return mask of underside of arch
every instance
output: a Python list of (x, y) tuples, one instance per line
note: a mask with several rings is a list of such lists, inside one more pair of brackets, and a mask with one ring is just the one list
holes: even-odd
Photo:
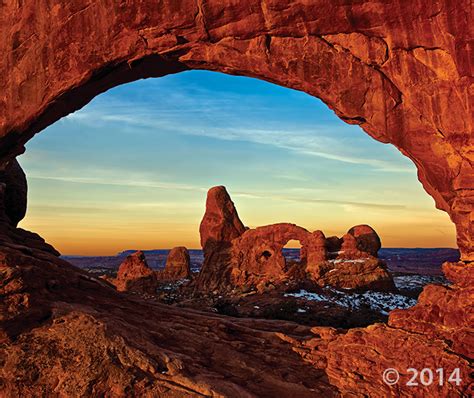
[[(0, 52), (6, 55), (1, 65), (0, 86), (0, 163), (22, 152), (26, 141), (53, 122), (84, 105), (98, 94), (116, 85), (146, 77), (160, 76), (189, 69), (204, 69), (259, 78), (321, 98), (342, 119), (349, 123), (358, 124), (375, 139), (394, 145), (417, 165), (419, 178), (425, 189), (434, 199), (438, 208), (448, 212), (457, 229), (458, 243), (465, 261), (473, 260), (473, 154), (471, 72), (468, 29), (463, 29), (465, 18), (460, 14), (461, 4), (454, 8), (448, 3), (410, 2), (411, 17), (407, 18), (402, 12), (404, 2), (358, 2), (348, 7), (344, 1), (310, 3), (248, 0), (244, 2), (182, 0), (178, 1), (109, 3), (76, 0), (71, 2), (48, 2), (28, 9), (13, 1), (2, 7)], [(429, 23), (430, 32), (418, 28)]]

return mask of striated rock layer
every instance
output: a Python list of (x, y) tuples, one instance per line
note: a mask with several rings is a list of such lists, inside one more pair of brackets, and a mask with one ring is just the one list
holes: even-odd
[(393, 144), (418, 167), (418, 177), (426, 191), (434, 198), (437, 207), (448, 212), (457, 229), (458, 243), (463, 261), (474, 260), (473, 170), (474, 144), (472, 109), (472, 7), (469, 0), (447, 1), (405, 0), (348, 2), (344, 0), (285, 1), (175, 0), (154, 1), (102, 2), (83, 0), (36, 2), (3, 2), (0, 14), (0, 53), (4, 55), (0, 65), (0, 165), (21, 152), (26, 141), (50, 124), (87, 103), (95, 96), (111, 87), (141, 78), (159, 76), (191, 69), (204, 69), (258, 78), (303, 91), (320, 98), (344, 121), (361, 126), (363, 130), (379, 141)]

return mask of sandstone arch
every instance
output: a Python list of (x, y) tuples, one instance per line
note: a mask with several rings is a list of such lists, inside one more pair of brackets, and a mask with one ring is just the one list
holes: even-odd
[[(6, 0), (0, 11), (0, 53), (4, 54), (0, 77), (0, 165), (22, 151), (25, 142), (48, 125), (84, 105), (99, 93), (119, 84), (141, 78), (164, 75), (191, 69), (205, 69), (260, 78), (319, 97), (345, 121), (359, 125), (375, 139), (394, 145), (417, 165), (419, 178), (425, 189), (434, 199), (438, 208), (448, 212), (457, 229), (457, 237), (463, 260), (473, 261), (473, 193), (472, 74), (468, 0), (457, 2), (396, 1), (388, 2), (361, 1), (348, 5), (344, 0), (303, 2), (272, 0), (261, 1), (179, 0), (116, 2), (93, 2), (89, 0), (38, 2), (31, 6), (12, 0)], [(409, 16), (404, 10), (409, 5)]]
[[(4, 0), (0, 6), (0, 165), (23, 150), (23, 145), (31, 136), (112, 86), (136, 79), (199, 68), (257, 77), (320, 97), (346, 121), (358, 124), (376, 139), (394, 144), (416, 163), (424, 188), (433, 196), (438, 207), (448, 212), (458, 228), (458, 243), (465, 261), (473, 261), (473, 218), (472, 50), (471, 8), (469, 1), (425, 1), (417, 0), (369, 1), (211, 0), (113, 1)], [(48, 252), (39, 237), (29, 234), (1, 244), (2, 286), (0, 333), (5, 361), (1, 371), (4, 391), (13, 395), (66, 394), (88, 395), (93, 385), (98, 394), (114, 391), (119, 395), (135, 388), (145, 394), (162, 393), (164, 388), (181, 395), (259, 395), (271, 393), (292, 396), (331, 396), (361, 393), (370, 396), (393, 395), (393, 388), (383, 383), (379, 375), (396, 361), (420, 369), (429, 363), (436, 367), (460, 368), (464, 381), (468, 379), (471, 350), (467, 337), (472, 331), (468, 308), (472, 282), (472, 265), (447, 264), (444, 269), (456, 287), (431, 286), (413, 309), (390, 313), (389, 327), (381, 325), (344, 334), (325, 328), (297, 328), (287, 323), (225, 319), (176, 308), (123, 299), (111, 289)], [(470, 386), (434, 385), (423, 391), (428, 396), (467, 395)], [(44, 347), (79, 347), (53, 356)], [(105, 369), (99, 380), (89, 364), (103, 363)], [(412, 395), (414, 390), (399, 384), (399, 394)], [(131, 374), (145, 376), (144, 382), (131, 378)], [(110, 349), (96, 350), (97, 343)], [(269, 375), (261, 383), (259, 375)]]

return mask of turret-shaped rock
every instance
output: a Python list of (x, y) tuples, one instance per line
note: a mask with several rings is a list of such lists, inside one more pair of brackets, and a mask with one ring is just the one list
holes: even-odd
[(236, 208), (224, 186), (217, 186), (212, 188), (208, 191), (206, 205), (206, 211), (200, 225), (201, 246), (205, 252), (212, 245), (225, 242), (229, 243), (234, 239), (238, 237), (247, 230), (239, 218)]
[(126, 258), (119, 268), (116, 279), (113, 282), (118, 291), (152, 294), (156, 293), (157, 283), (156, 273), (148, 266), (144, 253), (141, 251), (137, 251)]
[(188, 251), (186, 247), (174, 247), (168, 254), (165, 269), (157, 273), (157, 277), (159, 280), (174, 281), (191, 278), (192, 274), (190, 268), (190, 256)]
[(208, 191), (206, 203), (206, 210), (200, 225), (200, 233), (201, 243), (204, 254), (204, 263), (195, 284), (196, 291), (212, 290), (219, 289), (221, 283), (224, 279), (230, 263), (230, 249), (232, 244), (232, 240), (242, 235), (246, 230), (238, 215), (237, 211), (231, 199), (224, 186), (217, 186), (212, 188)]

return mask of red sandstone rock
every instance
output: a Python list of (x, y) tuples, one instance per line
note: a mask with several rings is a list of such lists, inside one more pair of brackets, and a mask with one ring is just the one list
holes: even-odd
[[(301, 257), (311, 255), (307, 242), (313, 236), (307, 230), (293, 224), (281, 223), (248, 230), (238, 238), (233, 240), (228, 269), (224, 274), (228, 278), (220, 283), (225, 287), (234, 287), (247, 289), (251, 287), (256, 287), (260, 290), (264, 289), (266, 285), (278, 284), (287, 278), (287, 272), (289, 268), (282, 253), (283, 247), (291, 240), (299, 240), (303, 246)], [(301, 258), (301, 264), (295, 265), (305, 270), (306, 258)]]
[(159, 280), (174, 281), (184, 279), (188, 279), (192, 276), (190, 268), (190, 258), (188, 250), (184, 247), (175, 247), (168, 254), (165, 268), (162, 272), (157, 272), (157, 277)]
[(459, 262), (457, 263), (445, 262), (442, 267), (443, 272), (447, 279), (456, 284), (462, 287), (468, 287), (474, 285), (474, 263), (467, 263)]
[[(446, 277), (455, 279), (456, 284), (448, 286), (436, 285), (426, 285), (419, 297), (417, 305), (406, 310), (395, 310), (390, 313), (389, 325), (395, 327), (422, 334), (431, 338), (441, 340), (454, 351), (471, 358), (474, 354), (474, 272), (460, 274), (452, 270), (462, 268), (445, 262), (443, 269), (446, 273)], [(470, 270), (472, 271), (472, 266), (469, 266)]]
[(234, 205), (225, 187), (221, 186), (211, 188), (208, 192), (206, 203), (206, 211), (200, 225), (201, 244), (205, 252), (210, 245), (218, 244), (224, 242), (230, 243), (235, 238), (236, 238), (245, 232), (245, 228), (243, 224), (240, 220)]
[(348, 234), (353, 236), (356, 240), (356, 248), (360, 251), (368, 254), (374, 257), (378, 257), (378, 252), (381, 247), (381, 243), (380, 239), (378, 235), (373, 228), (367, 225), (357, 225), (348, 230)]
[(337, 254), (341, 249), (342, 241), (343, 240), (336, 236), (333, 236), (326, 238), (326, 248), (330, 255), (331, 254)]
[[(273, 395), (307, 397), (356, 396), (363, 394), (369, 397), (390, 396), (435, 397), (468, 396), (470, 390), (468, 357), (472, 356), (470, 310), (472, 292), (461, 286), (452, 286), (441, 294), (428, 287), (419, 305), (410, 310), (391, 312), (390, 327), (379, 325), (344, 332), (325, 327), (311, 328), (293, 323), (224, 317), (148, 302), (139, 297), (119, 294), (105, 283), (45, 252), (32, 250), (28, 254), (10, 247), (1, 247), (0, 255), (0, 395), (8, 397), (62, 394), (66, 396), (105, 395), (176, 396), (219, 395), (232, 397)], [(403, 371), (409, 367), (453, 370), (459, 368), (463, 382), (459, 386), (449, 383), (414, 388), (406, 386), (406, 372), (402, 374), (402, 382), (390, 388), (382, 382), (382, 372), (390, 366)]]
[[(301, 227), (286, 223), (276, 224), (238, 232), (233, 228), (235, 220), (241, 225), (234, 205), (223, 186), (209, 190), (205, 216), (201, 225), (201, 240), (204, 244), (205, 262), (195, 283), (196, 292), (242, 293), (254, 288), (261, 292), (282, 284), (289, 279), (310, 280), (324, 286), (329, 285), (337, 288), (357, 290), (371, 290), (394, 291), (396, 286), (384, 263), (376, 258), (380, 245), (380, 239), (374, 230), (365, 224), (351, 228), (342, 240), (333, 238), (328, 242), (321, 231), (310, 232)], [(291, 240), (297, 240), (301, 242), (300, 262), (296, 264), (288, 264), (282, 253), (282, 248)], [(327, 247), (332, 245), (334, 250), (342, 241), (341, 251), (327, 253)]]
[[(318, 96), (346, 121), (358, 124), (375, 139), (393, 144), (416, 163), (419, 179), (438, 207), (448, 212), (456, 225), (458, 244), (464, 261), (474, 261), (474, 213), (472, 153), (474, 141), (470, 88), (472, 77), (470, 1), (444, 2), (410, 1), (381, 2), (284, 2), (248, 0), (237, 2), (211, 0), (204, 2), (166, 0), (159, 6), (149, 1), (86, 3), (75, 0), (67, 2), (4, 2), (0, 14), (0, 88), (0, 164), (20, 153), (27, 140), (53, 122), (87, 103), (97, 94), (122, 82), (198, 68), (261, 78)], [(465, 307), (460, 298), (467, 286), (457, 285), (439, 292), (427, 290), (423, 304), (407, 316), (393, 315), (391, 327), (379, 326), (354, 330), (342, 335), (329, 328), (308, 328), (286, 323), (221, 318), (122, 297), (101, 283), (50, 254), (36, 238), (2, 225), (0, 229), (0, 395), (9, 396), (163, 395), (172, 396), (220, 395), (225, 396), (366, 396), (445, 397), (470, 395), (466, 357), (456, 351), (464, 339), (445, 336), (466, 320), (458, 310)], [(401, 383), (389, 388), (380, 381), (384, 367), (462, 369), (463, 385), (439, 384), (414, 389)], [(449, 269), (450, 277), (465, 280), (465, 273)], [(412, 321), (426, 310), (430, 314), (419, 323)], [(418, 332), (398, 328), (404, 322)], [(434, 300), (442, 299), (443, 309), (438, 305)]]
[(329, 285), (340, 289), (351, 290), (370, 290), (390, 292), (396, 290), (393, 279), (388, 271), (384, 262), (374, 257), (366, 258), (344, 259), (328, 260), (329, 265), (324, 265), (324, 272), (320, 272), (318, 280), (319, 284), (325, 286)]
[(0, 66), (0, 165), (22, 152), (24, 143), (42, 129), (85, 104), (98, 94), (113, 86), (145, 77), (159, 76), (197, 68), (259, 78), (306, 92), (321, 99), (345, 121), (356, 124), (377, 140), (391, 143), (413, 160), (418, 170), (418, 177), (439, 208), (448, 212), (456, 227), (463, 261), (474, 260), (472, 147), (474, 143), (470, 88), (472, 74), (470, 16), (470, 0), (460, 0), (449, 4), (413, 0), (408, 13), (405, 1), (376, 2), (364, 1), (349, 4), (345, 1), (271, 2), (262, 7), (259, 0), (242, 1), (212, 0), (206, 2), (165, 0), (158, 9), (153, 1), (131, 1), (125, 9), (121, 3), (87, 3), (73, 0), (66, 3), (57, 1), (39, 4), (26, 1), (19, 8), (16, 2), (4, 3), (0, 17), (0, 53), (5, 55)]
[(176, 397), (215, 396), (236, 397), (273, 395), (284, 396), (312, 397), (315, 393), (327, 397), (335, 396), (336, 389), (328, 384), (324, 369), (304, 362), (288, 343), (277, 334), (283, 334), (303, 338), (308, 334), (309, 328), (286, 322), (229, 318), (145, 301), (142, 297), (120, 294), (103, 282), (51, 255), (47, 258), (39, 259), (13, 249), (3, 248), (0, 252), (0, 391), (1, 397), (65, 396), (72, 397), (95, 396), (151, 396)]
[(379, 249), (381, 248), (381, 241), (374, 229), (367, 225), (359, 225), (351, 228), (341, 239), (341, 245), (340, 250), (337, 254), (337, 258), (347, 258), (352, 259), (356, 258), (377, 257)]
[[(468, 361), (456, 354), (442, 341), (430, 339), (423, 335), (400, 329), (394, 329), (382, 324), (376, 324), (363, 329), (351, 329), (347, 333), (338, 336), (327, 344), (326, 355), (326, 369), (330, 382), (338, 388), (341, 396), (376, 397), (413, 397), (417, 398), (432, 397), (448, 397), (467, 395), (470, 388), (468, 379), (471, 369)], [(428, 368), (436, 375), (436, 369), (442, 368), (447, 375), (440, 387), (437, 376), (433, 377), (436, 381), (427, 386), (422, 385), (418, 376), (418, 386), (414, 387), (406, 386), (412, 375), (406, 370), (410, 368), (421, 370)], [(400, 372), (400, 381), (390, 387), (383, 379), (384, 370), (394, 368)], [(458, 387), (454, 383), (444, 382), (455, 368), (459, 368), (461, 377), (464, 381)], [(316, 339), (316, 347), (321, 346), (320, 340)]]
[(229, 260), (229, 252), (232, 240), (238, 237), (245, 232), (246, 228), (240, 220), (235, 207), (225, 187), (221, 186), (217, 186), (210, 189), (207, 194), (206, 207), (205, 213), (200, 225), (200, 231), (201, 243), (204, 254), (204, 261), (199, 275), (196, 281), (196, 291), (212, 291), (220, 288), (221, 282), (227, 278), (225, 274)]
[(138, 251), (128, 256), (120, 266), (118, 271), (117, 276), (113, 282), (119, 292), (131, 292), (152, 294), (156, 293), (157, 281), (155, 272), (148, 266), (144, 253), (142, 251)]
[(381, 244), (380, 239), (374, 229), (367, 225), (359, 225), (351, 228), (341, 239), (334, 237), (329, 237), (325, 242), (328, 249), (328, 262), (318, 264), (318, 270), (314, 274), (314, 278), (321, 285), (328, 285), (343, 289), (362, 290), (395, 291), (396, 289), (392, 277), (388, 271), (385, 263), (377, 258)]

